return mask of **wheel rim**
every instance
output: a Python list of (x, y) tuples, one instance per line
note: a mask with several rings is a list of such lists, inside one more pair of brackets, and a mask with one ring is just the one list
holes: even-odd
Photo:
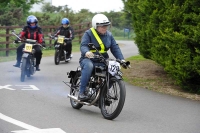
[(119, 104), (120, 98), (120, 87), (118, 83), (119, 82), (114, 82), (113, 84), (109, 89), (109, 94), (104, 94), (106, 95), (104, 99), (103, 100), (103, 104), (102, 108), (103, 108), (105, 114), (110, 115), (112, 115), (116, 110)]
[[(79, 93), (80, 81), (80, 77), (75, 81), (75, 85), (74, 83), (75, 86), (73, 90), (72, 88), (71, 95), (72, 95), (78, 98)], [(73, 105), (77, 105), (78, 103), (75, 101), (71, 99), (70, 99)]]

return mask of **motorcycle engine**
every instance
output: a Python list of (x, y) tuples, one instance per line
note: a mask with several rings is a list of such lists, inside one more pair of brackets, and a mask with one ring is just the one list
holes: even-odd
[(87, 92), (88, 98), (89, 96), (91, 100), (94, 100), (96, 96), (96, 89), (94, 88), (87, 88)]

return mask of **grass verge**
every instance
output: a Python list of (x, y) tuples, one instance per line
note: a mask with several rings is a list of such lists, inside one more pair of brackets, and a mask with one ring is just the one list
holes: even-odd
[(183, 90), (178, 86), (176, 85), (174, 80), (165, 72), (163, 67), (154, 62), (154, 61), (143, 58), (141, 55), (136, 55), (138, 56), (134, 56), (127, 59), (125, 60), (129, 60), (131, 62), (131, 66), (133, 66), (129, 69), (122, 69), (123, 74), (124, 78), (125, 81), (133, 85), (158, 92), (172, 95), (179, 96), (191, 99), (200, 101), (200, 95), (199, 95), (192, 93), (187, 92)]

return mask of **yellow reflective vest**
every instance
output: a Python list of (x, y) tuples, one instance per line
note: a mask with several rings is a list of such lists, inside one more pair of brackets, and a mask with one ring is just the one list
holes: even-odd
[[(94, 27), (90, 28), (93, 34), (100, 46), (101, 50), (98, 52), (102, 53), (106, 53), (105, 46), (99, 36), (94, 28), (92, 28)], [(97, 50), (90, 50), (91, 52), (95, 52)]]

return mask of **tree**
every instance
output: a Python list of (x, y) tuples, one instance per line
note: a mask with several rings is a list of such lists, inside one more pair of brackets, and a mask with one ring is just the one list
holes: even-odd
[(23, 20), (21, 19), (28, 15), (29, 10), (31, 9), (32, 5), (36, 3), (40, 3), (44, 1), (42, 0), (16, 0), (18, 1), (14, 0), (3, 0), (0, 5), (0, 24), (3, 25), (12, 25), (21, 24), (20, 20)]

